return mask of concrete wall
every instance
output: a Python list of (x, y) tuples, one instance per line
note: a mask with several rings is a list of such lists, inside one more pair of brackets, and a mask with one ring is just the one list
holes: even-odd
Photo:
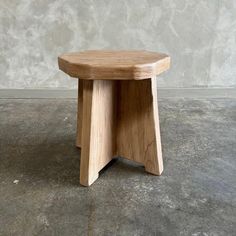
[(117, 0), (11, 0), (0, 0), (0, 88), (76, 88), (76, 80), (71, 79), (57, 69), (57, 56), (63, 52), (105, 48), (114, 49), (144, 49), (164, 52), (172, 55), (172, 70), (159, 78), (159, 86), (179, 88), (192, 87), (236, 87), (236, 0), (230, 0)]

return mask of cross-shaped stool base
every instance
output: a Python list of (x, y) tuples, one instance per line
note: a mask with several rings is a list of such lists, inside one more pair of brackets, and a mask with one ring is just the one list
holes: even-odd
[(135, 161), (144, 165), (146, 171), (159, 176), (163, 170), (160, 133), (158, 113), (157, 95), (156, 78), (136, 81), (132, 80), (79, 80), (78, 109), (77, 138), (76, 143), (78, 147), (81, 147), (80, 183), (85, 186), (91, 185), (98, 177), (99, 171), (111, 161), (114, 157), (119, 156)]

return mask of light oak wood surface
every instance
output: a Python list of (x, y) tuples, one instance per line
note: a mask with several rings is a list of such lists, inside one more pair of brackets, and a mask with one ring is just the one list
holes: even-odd
[(146, 171), (159, 176), (163, 172), (163, 167), (160, 134), (159, 125), (156, 86), (156, 78), (139, 81), (121, 81), (118, 91), (117, 122), (116, 145), (118, 155), (125, 158), (144, 164)]
[(79, 93), (79, 103), (77, 140), (82, 140), (76, 143), (81, 149), (80, 183), (85, 186), (89, 186), (98, 178), (99, 172), (113, 157), (120, 156), (144, 165), (146, 171), (155, 175), (159, 175), (163, 172), (163, 167), (160, 132), (158, 114), (158, 109), (156, 87), (156, 78), (146, 80), (135, 81), (87, 80), (80, 80), (79, 91), (84, 91)]
[(87, 52), (65, 54), (59, 58), (59, 65), (61, 69), (71, 76), (79, 77), (78, 100), (77, 134), (76, 145), (81, 148), (80, 179), (80, 183), (85, 186), (89, 186), (98, 178), (100, 170), (104, 167), (115, 157), (120, 156), (139, 163), (145, 166), (146, 171), (155, 175), (160, 175), (163, 170), (163, 165), (159, 121), (156, 83), (157, 83), (156, 75), (168, 69), (170, 65), (170, 59), (168, 55), (143, 51), (85, 51)]
[(83, 80), (78, 81), (78, 100), (77, 105), (78, 103), (77, 108), (77, 128), (76, 145), (77, 147), (81, 148), (82, 132), (82, 124), (83, 108)]
[(114, 111), (115, 107), (114, 105), (115, 97), (115, 89), (113, 81), (100, 80), (92, 81), (88, 81), (84, 80), (82, 84), (83, 84), (83, 98), (82, 129), (82, 140), (80, 176), (80, 183), (83, 185), (88, 186), (94, 182), (98, 177), (98, 172), (112, 159), (115, 154), (114, 139), (115, 132), (114, 131), (114, 125), (115, 115)]
[(58, 57), (59, 68), (70, 76), (82, 79), (95, 80), (140, 80), (150, 78), (159, 74), (169, 69), (170, 65), (170, 58), (168, 55), (160, 53), (145, 51), (105, 51), (107, 50), (100, 51), (93, 50), (76, 53), (67, 53), (62, 55)]

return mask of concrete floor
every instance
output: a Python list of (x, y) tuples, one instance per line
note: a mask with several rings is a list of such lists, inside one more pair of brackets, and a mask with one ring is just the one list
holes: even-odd
[(122, 159), (116, 161), (100, 174), (100, 178), (89, 188), (79, 186), (79, 164), (80, 150), (75, 147), (76, 101), (71, 99), (65, 100), (42, 99), (38, 100), (2, 100), (0, 102), (0, 235), (44, 235), (126, 235), (168, 235), (219, 236), (236, 235), (236, 99), (210, 99), (206, 100), (164, 99), (160, 100), (160, 113), (163, 149), (165, 171), (162, 176), (158, 177), (145, 173), (143, 167)]

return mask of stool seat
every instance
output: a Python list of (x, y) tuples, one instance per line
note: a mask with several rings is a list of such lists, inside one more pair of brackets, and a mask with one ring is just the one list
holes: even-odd
[(124, 51), (92, 50), (76, 53), (67, 53), (62, 55), (58, 57), (59, 68), (66, 73), (72, 77), (83, 79), (94, 80), (139, 80), (151, 78), (169, 69), (170, 65), (170, 58), (168, 55), (154, 52), (144, 51)]

